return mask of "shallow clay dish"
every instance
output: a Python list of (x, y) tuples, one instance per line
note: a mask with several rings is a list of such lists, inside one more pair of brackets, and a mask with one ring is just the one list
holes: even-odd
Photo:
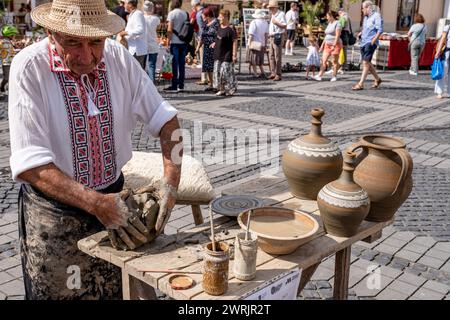
[[(261, 207), (252, 210), (250, 227), (250, 231), (258, 236), (258, 244), (262, 250), (270, 254), (289, 254), (295, 251), (301, 245), (309, 241), (312, 236), (318, 231), (319, 225), (315, 219), (304, 213), (288, 209), (275, 207)], [(246, 230), (247, 217), (248, 211), (244, 211), (238, 217), (238, 222), (242, 229)]]
[(177, 290), (185, 290), (190, 288), (194, 286), (194, 281), (191, 277), (184, 275), (179, 274), (175, 274), (169, 278), (169, 285), (170, 283), (172, 289)]

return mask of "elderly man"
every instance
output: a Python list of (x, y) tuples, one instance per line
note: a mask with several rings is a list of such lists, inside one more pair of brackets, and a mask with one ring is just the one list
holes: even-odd
[[(77, 250), (77, 241), (87, 236), (105, 229), (118, 230), (129, 227), (131, 213), (119, 194), (122, 189), (124, 180), (121, 169), (132, 156), (131, 133), (137, 121), (143, 122), (148, 132), (156, 137), (160, 137), (164, 167), (164, 173), (159, 192), (160, 206), (156, 229), (159, 234), (166, 224), (176, 200), (176, 191), (180, 178), (182, 152), (171, 152), (174, 147), (181, 149), (178, 141), (172, 141), (171, 137), (179, 127), (176, 110), (159, 95), (151, 80), (130, 53), (118, 43), (107, 38), (123, 30), (125, 25), (120, 17), (106, 10), (104, 0), (92, 0), (83, 2), (68, 0), (55, 0), (51, 3), (39, 6), (32, 11), (33, 20), (48, 30), (48, 38), (26, 48), (17, 55), (11, 66), (9, 106), (9, 117), (12, 152), (10, 162), (13, 179), (22, 183), (19, 199), (19, 231), (26, 295), (27, 299), (104, 299), (120, 297), (121, 280), (120, 269), (89, 257)], [(73, 4), (79, 4), (79, 10), (73, 10)]]
[(125, 9), (129, 14), (128, 18), (128, 22), (125, 31), (120, 32), (120, 36), (124, 37), (127, 41), (128, 45), (128, 49), (132, 55), (136, 58), (144, 70), (146, 69), (146, 63), (148, 51), (148, 45), (146, 37), (147, 36), (146, 23), (143, 12), (137, 9), (138, 0), (127, 0), (125, 5)]
[(270, 11), (271, 15), (269, 29), (269, 50), (270, 66), (271, 74), (269, 78), (274, 81), (281, 81), (282, 72), (282, 53), (283, 43), (285, 39), (285, 30), (287, 27), (287, 25), (284, 12), (279, 9), (278, 1), (274, 0), (270, 0), (268, 7)]
[(362, 4), (362, 10), (364, 17), (362, 31), (358, 34), (361, 38), (361, 58), (363, 62), (363, 70), (360, 82), (352, 87), (352, 90), (364, 90), (364, 83), (369, 73), (373, 74), (375, 80), (371, 88), (379, 88), (382, 82), (381, 78), (378, 75), (375, 68), (371, 62), (378, 45), (380, 36), (383, 32), (383, 20), (375, 5), (370, 1), (364, 1)]

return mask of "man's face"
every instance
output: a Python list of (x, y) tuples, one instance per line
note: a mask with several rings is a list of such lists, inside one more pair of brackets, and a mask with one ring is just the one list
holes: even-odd
[(49, 40), (54, 44), (59, 55), (63, 58), (65, 63), (72, 72), (77, 75), (88, 74), (92, 72), (102, 59), (105, 42), (106, 38), (81, 38), (65, 35), (58, 33), (49, 33)]
[(363, 15), (368, 16), (369, 14), (369, 6), (364, 7), (363, 5), (362, 9)]
[(125, 7), (124, 5), (126, 11), (128, 12), (132, 12), (134, 8), (129, 2), (130, 1), (126, 1), (125, 3)]

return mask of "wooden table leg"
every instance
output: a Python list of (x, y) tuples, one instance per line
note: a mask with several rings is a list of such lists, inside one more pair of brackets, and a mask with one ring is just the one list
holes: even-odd
[(195, 225), (199, 225), (204, 223), (204, 220), (202, 214), (201, 209), (199, 205), (191, 205)]
[(335, 269), (334, 290), (334, 300), (346, 300), (348, 297), (348, 290), (349, 276), (351, 256), (351, 246), (350, 246), (336, 253)]
[(122, 280), (123, 300), (141, 300), (139, 299), (148, 300), (156, 300), (156, 295), (155, 291), (152, 287), (136, 278), (130, 275), (123, 270), (122, 271)]
[(297, 293), (297, 295), (299, 295), (306, 285), (308, 283), (320, 264), (322, 262), (320, 262), (316, 264), (311, 266), (304, 270), (302, 270), (301, 278), (300, 281)]

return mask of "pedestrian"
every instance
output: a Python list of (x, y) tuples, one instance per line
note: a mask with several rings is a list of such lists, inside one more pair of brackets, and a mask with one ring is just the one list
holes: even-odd
[(299, 20), (299, 10), (298, 5), (296, 2), (292, 2), (290, 6), (291, 9), (286, 13), (285, 17), (287, 24), (287, 38), (285, 50), (285, 54), (286, 56), (290, 56), (294, 55), (294, 49), (296, 34), (297, 27)]
[(411, 27), (408, 33), (409, 43), (408, 47), (411, 55), (411, 66), (409, 71), (410, 75), (418, 76), (419, 65), (419, 61), (425, 46), (427, 31), (427, 27), (425, 23), (425, 20), (422, 14), (416, 13), (414, 19), (414, 23)]
[(213, 44), (214, 52), (214, 75), (213, 73), (214, 86), (218, 91), (215, 95), (220, 96), (228, 95), (233, 96), (237, 89), (237, 82), (234, 70), (234, 65), (237, 60), (237, 34), (235, 28), (230, 25), (230, 11), (222, 9), (219, 14), (218, 20), (220, 21), (220, 26), (217, 32), (216, 42)]
[(214, 58), (214, 51), (213, 44), (216, 39), (218, 30), (220, 26), (219, 21), (214, 17), (214, 13), (210, 8), (206, 8), (203, 12), (202, 16), (205, 23), (203, 30), (201, 34), (201, 39), (197, 46), (196, 51), (196, 55), (203, 46), (202, 72), (206, 73), (208, 81), (208, 87), (204, 89), (207, 92), (211, 92), (215, 91), (213, 84)]
[(0, 92), (5, 94), (6, 90), (6, 86), (9, 80), (10, 69), (11, 63), (16, 54), (16, 52), (13, 41), (15, 36), (19, 34), (19, 32), (15, 26), (9, 25), (5, 25), (2, 29), (2, 34), (3, 38), (1, 42), (1, 58), (3, 79), (0, 85)]
[(143, 7), (144, 15), (146, 23), (146, 36), (148, 48), (148, 73), (150, 78), (154, 83), (156, 76), (156, 66), (159, 49), (159, 46), (157, 38), (157, 29), (160, 24), (160, 19), (154, 13), (154, 6), (153, 2), (145, 1)]
[[(193, 44), (194, 48), (197, 48), (199, 42), (200, 42), (202, 34), (204, 27), (204, 22), (202, 16), (204, 9), (202, 5), (200, 0), (192, 0), (191, 3), (192, 9), (190, 17), (191, 23), (194, 27), (195, 37), (194, 35)], [(202, 85), (208, 85), (207, 73), (202, 72), (200, 81), (196, 83)], [(203, 65), (203, 54), (204, 56), (203, 49), (203, 45), (197, 55), (198, 61), (200, 61), (200, 64)]]
[(127, 22), (127, 17), (129, 14), (125, 9), (125, 1), (121, 0), (120, 0), (118, 6), (116, 6), (113, 10), (114, 13), (118, 15), (126, 22)]
[(348, 52), (348, 48), (351, 35), (352, 34), (351, 21), (347, 13), (344, 8), (340, 8), (338, 12), (339, 16), (339, 24), (340, 22), (342, 28), (341, 37), (342, 42), (343, 46), (341, 50), (342, 50), (344, 57), (343, 62), (344, 63), (340, 64), (339, 63), (338, 74), (344, 74), (344, 70), (347, 62)]
[(146, 26), (146, 21), (143, 12), (137, 9), (138, 4), (138, 0), (126, 0), (125, 6), (125, 10), (129, 13), (128, 20), (125, 30), (119, 33), (120, 36), (125, 38), (127, 42), (129, 51), (136, 59), (144, 70), (146, 69), (146, 63), (148, 52), (148, 43), (146, 37), (147, 33)]
[[(47, 30), (48, 37), (22, 50), (12, 62), (9, 102), (9, 115), (11, 150), (10, 166), (13, 180), (21, 183), (19, 198), (19, 239), (26, 299), (64, 300), (83, 299), (122, 299), (120, 268), (82, 253), (76, 245), (79, 240), (103, 230), (115, 230), (131, 223), (131, 213), (120, 194), (124, 181), (122, 168), (132, 156), (131, 134), (137, 119), (144, 123), (150, 134), (160, 138), (164, 168), (164, 177), (160, 189), (159, 234), (163, 229), (174, 205), (181, 171), (180, 160), (172, 150), (181, 146), (171, 138), (179, 126), (176, 110), (162, 98), (147, 75), (124, 47), (108, 38), (124, 29), (125, 23), (120, 17), (107, 10), (104, 0), (55, 0), (34, 8), (31, 15), (36, 23)], [(67, 25), (76, 4), (82, 18), (78, 24)]]
[[(255, 19), (250, 23), (248, 32), (249, 36), (249, 41), (248, 45), (249, 51), (249, 56), (248, 58), (250, 66), (253, 70), (253, 75), (260, 79), (267, 79), (264, 70), (264, 57), (266, 53), (266, 49), (268, 41), (269, 24), (265, 19), (264, 11), (260, 9), (256, 9), (254, 14), (251, 16)], [(260, 73), (258, 75), (257, 71), (257, 67), (259, 67)]]
[(362, 4), (362, 12), (364, 16), (362, 30), (358, 35), (361, 39), (360, 48), (361, 46), (361, 57), (363, 64), (363, 70), (360, 81), (352, 87), (352, 90), (364, 90), (364, 83), (369, 73), (371, 73), (375, 79), (372, 88), (376, 89), (380, 87), (382, 80), (377, 73), (375, 68), (371, 62), (374, 54), (378, 46), (380, 37), (383, 32), (383, 20), (377, 8), (372, 1), (364, 1)]
[(313, 76), (315, 78), (315, 74), (316, 68), (319, 69), (321, 64), (319, 55), (318, 50), (319, 52), (319, 47), (317, 42), (317, 38), (315, 35), (311, 35), (307, 38), (309, 43), (307, 48), (308, 50), (306, 61), (306, 77), (309, 81), (309, 73), (312, 72)]
[(269, 28), (269, 50), (270, 66), (271, 74), (269, 78), (274, 81), (282, 81), (282, 50), (286, 32), (287, 25), (284, 12), (279, 9), (278, 0), (270, 0), (268, 5), (271, 15), (270, 23)]
[(442, 99), (445, 90), (448, 93), (450, 93), (450, 38), (449, 34), (450, 30), (450, 25), (445, 25), (442, 35), (436, 49), (435, 59), (442, 59), (444, 64), (444, 74), (442, 79), (436, 81), (435, 87), (435, 91), (438, 99)]
[(167, 34), (168, 40), (168, 45), (170, 49), (170, 54), (173, 54), (172, 65), (172, 70), (173, 74), (171, 86), (164, 89), (164, 91), (171, 92), (180, 92), (184, 91), (185, 75), (185, 60), (187, 53), (187, 43), (179, 38), (177, 35), (182, 28), (186, 20), (189, 19), (189, 14), (183, 10), (181, 10), (181, 0), (172, 0), (172, 9), (169, 13), (167, 18), (168, 24)]
[(322, 77), (325, 72), (327, 68), (328, 59), (331, 57), (333, 74), (332, 75), (331, 82), (337, 81), (337, 75), (339, 55), (342, 48), (342, 41), (340, 36), (342, 29), (341, 25), (337, 19), (339, 15), (334, 11), (329, 11), (326, 15), (328, 21), (328, 25), (325, 31), (325, 38), (318, 52), (323, 52), (322, 58), (322, 62), (319, 74), (312, 78), (317, 81), (322, 81)]

